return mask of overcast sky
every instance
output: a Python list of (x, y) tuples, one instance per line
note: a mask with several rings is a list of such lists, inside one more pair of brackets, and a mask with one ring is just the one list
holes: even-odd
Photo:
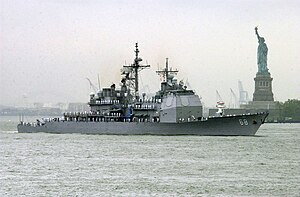
[(300, 99), (300, 0), (209, 0), (205, 1), (197, 0), (126, 1), (73, 0), (0, 0), (1, 11), (0, 16), (0, 105), (21, 105), (25, 102), (87, 102), (91, 91), (87, 77), (96, 84), (98, 72), (101, 79), (101, 86), (110, 86), (113, 82), (119, 85), (120, 77), (120, 68), (125, 63), (132, 63), (134, 56), (134, 48), (135, 42), (139, 42), (140, 54), (144, 62), (151, 65), (151, 69), (142, 71), (141, 89), (149, 89), (153, 92), (159, 89), (159, 79), (154, 70), (165, 65), (165, 58), (168, 57), (170, 66), (179, 69), (178, 80), (188, 81), (207, 106), (213, 106), (216, 101), (216, 89), (220, 92), (222, 98), (228, 103), (230, 99), (230, 87), (238, 94), (238, 80), (242, 80), (244, 89), (248, 91), (251, 98), (254, 90), (254, 78), (257, 71), (256, 56), (258, 43), (255, 34), (254, 27), (258, 26), (260, 35), (265, 38), (269, 50), (268, 57), (268, 67), (273, 78), (273, 91), (275, 100), (284, 101), (290, 98)]

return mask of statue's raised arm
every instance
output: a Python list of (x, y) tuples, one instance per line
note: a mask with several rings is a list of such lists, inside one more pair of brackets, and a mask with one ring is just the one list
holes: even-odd
[(258, 27), (256, 25), (255, 30), (255, 32), (259, 41), (260, 37), (261, 38), (258, 33)]

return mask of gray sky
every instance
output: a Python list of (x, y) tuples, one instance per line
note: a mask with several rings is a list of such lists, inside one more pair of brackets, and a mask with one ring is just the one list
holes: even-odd
[(0, 0), (1, 11), (0, 16), (0, 105), (20, 105), (26, 102), (87, 102), (91, 91), (86, 76), (97, 84), (97, 72), (101, 78), (101, 86), (110, 86), (112, 82), (119, 83), (120, 79), (120, 68), (126, 62), (131, 63), (134, 57), (134, 42), (139, 42), (141, 58), (153, 67), (142, 73), (143, 77), (141, 87), (148, 85), (151, 91), (156, 91), (159, 87), (159, 78), (154, 72), (158, 66), (165, 66), (165, 57), (169, 57), (169, 65), (180, 70), (178, 79), (188, 80), (192, 87), (202, 99), (207, 106), (213, 106), (216, 101), (215, 91), (218, 90), (225, 101), (230, 101), (230, 87), (238, 94), (237, 83), (238, 79), (243, 82), (244, 89), (248, 91), (251, 98), (254, 90), (254, 78), (257, 71), (256, 56), (258, 43), (255, 34), (254, 27), (258, 25), (260, 35), (264, 37), (269, 48), (268, 59), (268, 67), (273, 78), (273, 92), (276, 100), (284, 101), (290, 98), (300, 98), (300, 0), (234, 0), (180, 1), (176, 0), (164, 1), (129, 1), (67, 0)]

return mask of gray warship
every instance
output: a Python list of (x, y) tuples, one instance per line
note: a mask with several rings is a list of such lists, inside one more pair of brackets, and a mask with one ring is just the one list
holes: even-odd
[(223, 113), (222, 104), (218, 105), (219, 109), (215, 117), (203, 117), (203, 107), (200, 97), (192, 90), (188, 89), (182, 81), (178, 82), (174, 76), (178, 73), (178, 70), (169, 69), (168, 60), (167, 58), (165, 68), (156, 72), (163, 77), (160, 89), (155, 95), (149, 98), (145, 93), (139, 95), (139, 72), (144, 69), (150, 67), (150, 65), (141, 65), (142, 60), (139, 56), (138, 44), (136, 42), (135, 49), (135, 57), (133, 63), (129, 65), (124, 65), (121, 70), (122, 79), (118, 89), (114, 83), (108, 88), (103, 88), (95, 93), (91, 93), (89, 102), (90, 112), (74, 112), (64, 113), (62, 117), (49, 119), (38, 120), (34, 123), (27, 123), (21, 120), (17, 127), (19, 133), (34, 133), (38, 132), (53, 133), (107, 134), (118, 135), (197, 135), (220, 136), (253, 136), (264, 122), (269, 112), (263, 112), (252, 114), (247, 114), (227, 115)]

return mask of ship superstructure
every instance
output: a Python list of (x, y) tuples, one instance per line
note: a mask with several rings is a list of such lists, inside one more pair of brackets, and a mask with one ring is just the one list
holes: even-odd
[[(89, 106), (91, 107), (90, 113), (86, 114), (81, 114), (77, 117), (76, 121), (86, 121), (86, 117), (90, 121), (118, 121), (122, 122), (126, 121), (130, 122), (134, 121), (153, 122), (188, 122), (202, 119), (202, 105), (200, 99), (193, 90), (188, 90), (182, 81), (178, 83), (175, 76), (179, 71), (177, 70), (173, 71), (169, 69), (168, 58), (166, 60), (166, 67), (162, 70), (155, 71), (165, 79), (161, 83), (161, 87), (154, 97), (148, 98), (144, 92), (140, 98), (139, 94), (139, 89), (138, 74), (140, 70), (150, 67), (150, 65), (139, 65), (142, 60), (138, 55), (139, 53), (138, 44), (136, 43), (135, 55), (134, 63), (130, 65), (125, 65), (121, 70), (122, 77), (121, 82), (121, 86), (117, 89), (115, 84), (113, 84), (108, 88), (104, 88), (96, 93), (91, 93), (90, 96)], [(68, 120), (74, 118), (74, 114), (69, 114), (64, 114), (64, 119)]]

